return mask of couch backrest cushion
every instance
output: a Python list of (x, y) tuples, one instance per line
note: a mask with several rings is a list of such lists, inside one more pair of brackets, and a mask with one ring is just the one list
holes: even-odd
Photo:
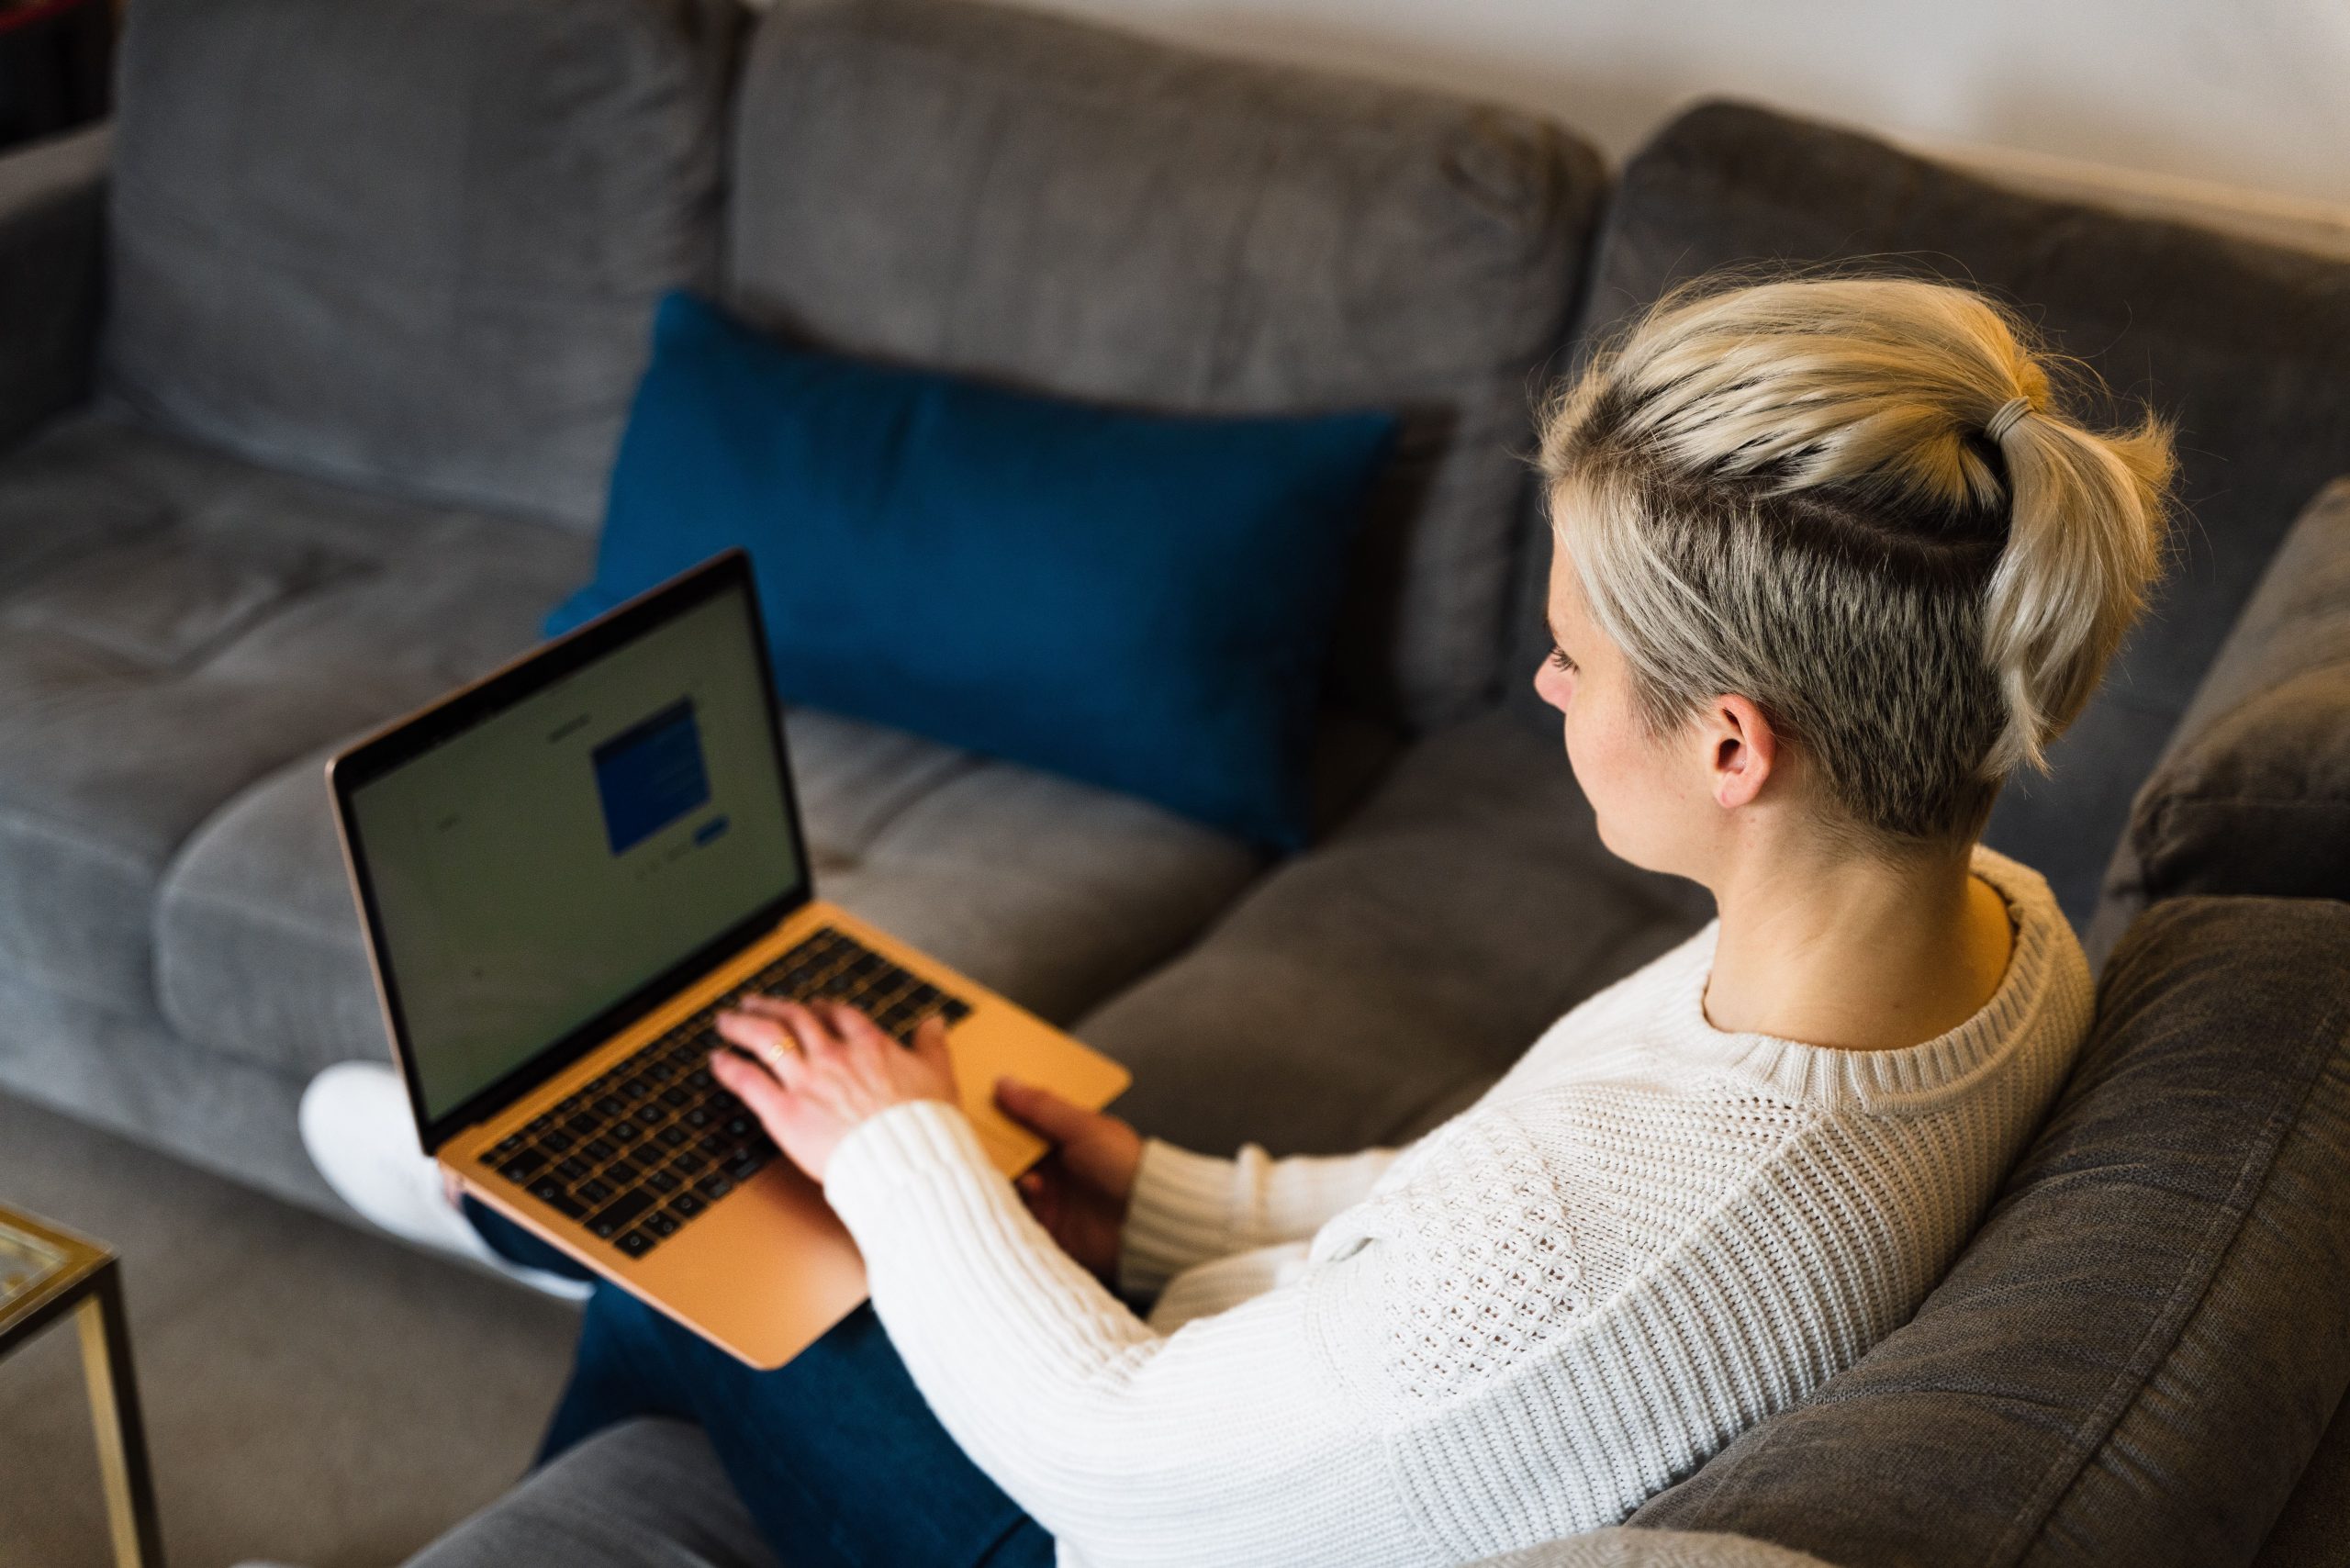
[[(2088, 361), (2123, 399), (2144, 398), (2178, 421), (2186, 517), (2172, 577), (2088, 708), (2051, 754), (2053, 777), (2017, 776), (2002, 793), (1986, 841), (2043, 872), (2076, 927), (2087, 924), (2132, 801), (2273, 550), (2306, 498), (2350, 463), (2350, 263), (2224, 237), (2208, 230), (2015, 193), (1862, 136), (1741, 105), (1703, 105), (1671, 123), (1628, 163), (1604, 233), (1583, 335), (1608, 328), (1676, 282), (1728, 263), (1850, 262), (1976, 285), (2021, 307), (2065, 351)], [(1516, 665), (1530, 672), (1542, 650), (1537, 592), (1549, 539), (1530, 532)]]
[(1535, 372), (1560, 341), (1603, 184), (1595, 155), (1545, 122), (1449, 98), (1195, 53), (1076, 23), (964, 0), (783, 0), (759, 27), (740, 88), (728, 241), (732, 304), (753, 321), (831, 347), (973, 374), (1050, 393), (1177, 411), (1287, 412), (1380, 406), (1404, 418), (1399, 451), (1356, 553), (1332, 665), (1338, 696), (1360, 709), (1421, 725), (1457, 716), (1490, 695), (1500, 657), (1508, 572), (1526, 486)]
[(651, 308), (667, 287), (714, 278), (725, 66), (737, 29), (729, 0), (143, 0), (130, 10), (120, 61), (119, 129), (110, 202), (109, 316), (101, 345), (104, 384), (151, 418), (248, 457), (352, 482), (593, 526), (630, 396), (647, 356)]
[(2138, 793), (2128, 827), (2108, 868), (2102, 899), (2084, 943), (2097, 960), (2149, 902), (2184, 893), (2350, 898), (2350, 477), (2322, 490), (2288, 533), (2208, 673), (2156, 767)]
[(2350, 905), (2321, 901), (2193, 898), (2160, 903), (2132, 929), (2100, 979), (2098, 1016), (2074, 1076), (1974, 1242), (1911, 1321), (1802, 1404), (1747, 1432), (1689, 1479), (1644, 1506), (1636, 1523), (1744, 1532), (1853, 1566), (1918, 1568), (2071, 1562), (2213, 1568), (2250, 1562), (2350, 1383)]

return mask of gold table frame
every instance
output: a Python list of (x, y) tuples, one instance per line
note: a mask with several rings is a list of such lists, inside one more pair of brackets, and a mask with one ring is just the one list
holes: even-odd
[(13, 1230), (58, 1256), (58, 1264), (23, 1282), (17, 1294), (0, 1297), (0, 1361), (69, 1312), (75, 1314), (105, 1489), (114, 1556), (120, 1568), (163, 1568), (160, 1527), (133, 1370), (129, 1327), (124, 1312), (119, 1258), (111, 1249), (6, 1206), (0, 1206), (0, 1229)]

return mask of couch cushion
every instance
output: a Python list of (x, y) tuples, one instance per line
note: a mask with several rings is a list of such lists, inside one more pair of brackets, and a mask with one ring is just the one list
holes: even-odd
[[(1604, 330), (1676, 281), (1731, 263), (1845, 261), (1972, 283), (2011, 300), (2126, 397), (2143, 397), (2178, 421), (2185, 518), (2170, 581), (2085, 712), (2050, 755), (2054, 777), (2019, 776), (2002, 793), (1985, 840), (2042, 872), (2077, 928), (2089, 921), (2107, 858), (2128, 817), (2132, 799), (2294, 514), (2350, 454), (2350, 263), (2226, 237), (2208, 230), (2018, 194), (1858, 135), (1739, 105), (1710, 103), (1676, 118), (1628, 162), (1603, 238), (1585, 331)], [(1550, 536), (1530, 530), (1514, 677), (1530, 674), (1546, 646), (1536, 605)]]
[(81, 417), (0, 462), (0, 961), (18, 976), (133, 1015), (151, 1015), (151, 905), (167, 863), (201, 823), (246, 787), (332, 738), (426, 701), (534, 641), (538, 616), (587, 569), (589, 542), (570, 531), (392, 501), (273, 472), (104, 418)]
[(1698, 885), (1635, 869), (1606, 851), (1556, 734), (1536, 735), (1509, 714), (1492, 713), (1428, 736), (1406, 752), (1364, 805), (1320, 846), (1270, 873), (1192, 950), (1084, 1019), (1077, 1033), (1133, 1069), (1136, 1080), (1116, 1108), (1144, 1131), (1218, 1155), (1253, 1139), (1282, 1152), (1342, 1152), (1416, 1136), (1470, 1102), (1572, 1005), (1671, 947), (1711, 917), (1711, 899)]
[(961, 0), (786, 0), (762, 22), (744, 72), (735, 132), (728, 258), (734, 303), (755, 320), (851, 351), (961, 370), (1063, 395), (1180, 410), (1276, 411), (1371, 406), (1404, 414), (1402, 447), (1358, 548), (1334, 670), (1344, 694), (1366, 711), (1427, 723), (1460, 715), (1491, 689), (1530, 431), (1529, 375), (1558, 343), (1604, 177), (1594, 153), (1553, 127), (1524, 116), (1429, 95), (1210, 57), (1069, 21)]
[[(788, 741), (819, 893), (889, 928), (1046, 1017), (1065, 1020), (1179, 946), (1241, 890), (1258, 863), (1237, 841), (1128, 798), (808, 709), (787, 712)], [(204, 1047), (306, 1076), (336, 1060), (381, 1057), (387, 1048), (319, 769), (328, 747), (286, 765), (229, 804), (193, 837), (165, 883), (156, 914), (156, 977), (165, 1015), (183, 1035)]]
[(109, 310), (101, 355), (105, 385), (156, 419), (248, 456), (346, 480), (593, 525), (658, 294), (714, 274), (723, 85), (736, 6), (724, 0), (143, 0), (129, 16), (121, 52), (119, 129), (109, 208)]
[(2106, 870), (2103, 897), (2084, 944), (2099, 959), (2147, 903), (2183, 893), (2350, 898), (2350, 478), (2324, 489), (2294, 525), (2198, 690), (2158, 765), (2137, 794), (2128, 828)]
[(2252, 1561), (2350, 1382), (2350, 904), (2322, 901), (2186, 898), (2155, 905), (2121, 943), (2101, 978), (2098, 1017), (2073, 1078), (1974, 1242), (1913, 1320), (1799, 1406), (1756, 1428), (1634, 1516), (1639, 1524), (1740, 1531), (1869, 1568), (2077, 1562), (2210, 1568)]
[(776, 1559), (731, 1484), (702, 1428), (682, 1420), (642, 1417), (604, 1429), (525, 1477), (512, 1491), (411, 1558), (408, 1568), (778, 1568)]

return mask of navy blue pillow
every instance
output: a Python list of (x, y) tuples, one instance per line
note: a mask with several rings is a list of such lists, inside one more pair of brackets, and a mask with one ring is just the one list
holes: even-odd
[(1366, 490), (1393, 437), (1393, 418), (1375, 411), (1294, 417), (1181, 417), (1110, 409), (789, 347), (758, 334), (699, 298), (678, 292), (658, 308), (652, 363), (638, 390), (615, 466), (595, 579), (548, 616), (554, 635), (733, 544), (750, 552), (779, 691), (786, 698), (1130, 792), (1274, 848), (1302, 847), (1307, 832), (1309, 757), (1326, 650)]

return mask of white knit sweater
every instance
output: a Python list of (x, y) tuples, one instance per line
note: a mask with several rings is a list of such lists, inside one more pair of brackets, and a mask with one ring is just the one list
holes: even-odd
[(2080, 948), (2040, 875), (1980, 846), (1973, 867), (2005, 896), (2016, 934), (2009, 971), (1986, 1008), (1947, 1035), (1905, 1050), (1852, 1052), (1715, 1029), (1702, 1012), (1718, 922), (1561, 1018), (1478, 1102), (1402, 1150), (1272, 1160), (1255, 1144), (1223, 1160), (1147, 1139), (1121, 1250), (1120, 1290), (1139, 1296), (1165, 1285), (1146, 1320), (1060, 1250), (989, 1161), (961, 1110), (934, 1100), (897, 1105), (855, 1128), (834, 1154), (826, 1192), (867, 1259), (875, 1309), (937, 1417), (975, 1462), (1055, 1536), (1062, 1568), (1137, 1564), (1428, 1565), (1457, 1562), (1611, 1524), (1753, 1423), (1797, 1400), (1908, 1317), (1951, 1262), (2060, 1082), (2090, 1022), (2092, 982)]

